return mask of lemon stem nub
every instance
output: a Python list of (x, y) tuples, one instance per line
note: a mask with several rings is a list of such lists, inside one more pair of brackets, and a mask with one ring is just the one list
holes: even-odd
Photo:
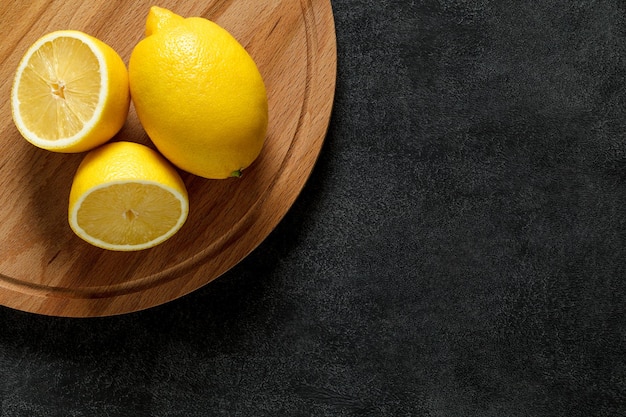
[(230, 176), (233, 177), (234, 177), (238, 178), (242, 176), (242, 170), (236, 170), (232, 172)]

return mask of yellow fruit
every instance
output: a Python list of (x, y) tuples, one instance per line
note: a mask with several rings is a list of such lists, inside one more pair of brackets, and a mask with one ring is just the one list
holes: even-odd
[(129, 251), (150, 248), (168, 239), (182, 227), (188, 215), (188, 197), (185, 185), (173, 166), (155, 151), (141, 144), (129, 142), (112, 142), (95, 149), (88, 153), (77, 169), (70, 192), (68, 217), (71, 228), (79, 237), (91, 244), (108, 250)]
[(161, 153), (179, 168), (202, 177), (215, 179), (237, 176), (257, 158), (263, 146), (268, 122), (268, 107), (265, 86), (256, 64), (241, 44), (228, 32), (213, 22), (199, 17), (184, 18), (166, 9), (151, 7), (146, 24), (146, 37), (136, 45), (130, 58), (129, 73), (131, 96), (142, 126)]
[(22, 136), (37, 147), (58, 152), (82, 152), (102, 144), (114, 136), (122, 127), (127, 117), (130, 101), (127, 69), (120, 56), (110, 47), (98, 39), (79, 31), (64, 30), (50, 33), (37, 40), (27, 51), (17, 68), (12, 89), (11, 100), (13, 119)]

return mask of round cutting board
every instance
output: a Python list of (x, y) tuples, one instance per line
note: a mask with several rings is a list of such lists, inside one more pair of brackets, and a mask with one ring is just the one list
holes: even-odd
[[(144, 36), (145, 19), (153, 1), (107, 1), (55, 0), (56, 1), (0, 2), (0, 24), (4, 34), (0, 49), (0, 95), (5, 98), (0, 106), (0, 253), (0, 304), (20, 310), (49, 315), (80, 317), (116, 315), (144, 309), (170, 301), (201, 287), (230, 269), (260, 244), (286, 213), (303, 187), (319, 154), (329, 122), (335, 87), (336, 65), (336, 43), (331, 5), (328, 0), (212, 0), (190, 2), (162, 0), (159, 5), (185, 17), (200, 16), (213, 20), (231, 32), (251, 54), (264, 78), (268, 93), (270, 121), (265, 145), (259, 158), (237, 179), (209, 180), (181, 172), (189, 191), (190, 211), (187, 222), (175, 236), (155, 248), (136, 252), (112, 252), (93, 247), (75, 236), (67, 224), (67, 203), (73, 175), (84, 154), (58, 154), (35, 148), (22, 138), (12, 122), (9, 96), (15, 68), (28, 47), (45, 33), (61, 29), (81, 30), (99, 38), (114, 48), (127, 63), (132, 49)], [(113, 140), (128, 140), (152, 146), (132, 108), (124, 127)]]

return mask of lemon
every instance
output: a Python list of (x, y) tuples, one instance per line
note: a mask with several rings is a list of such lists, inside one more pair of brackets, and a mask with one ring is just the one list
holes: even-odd
[(153, 6), (150, 10), (146, 25), (146, 37), (135, 46), (129, 61), (129, 74), (131, 95), (139, 120), (150, 138), (162, 154), (179, 168), (199, 176), (216, 179), (237, 176), (257, 158), (264, 144), (268, 121), (268, 105), (264, 81), (253, 59), (239, 42), (227, 31), (213, 22), (200, 17), (184, 18), (166, 9)]
[(91, 36), (80, 31), (64, 30), (50, 33), (37, 40), (26, 52), (17, 68), (13, 83), (11, 97), (12, 112), (14, 123), (24, 138), (37, 147), (58, 152), (82, 152), (93, 148), (109, 140), (121, 129), (127, 117), (130, 101), (127, 69), (121, 58), (110, 46)]
[(88, 243), (105, 249), (121, 251), (131, 251), (149, 248), (163, 242), (175, 234), (183, 225), (187, 217), (189, 205), (186, 188), (176, 169), (157, 152), (141, 144), (130, 142), (111, 142), (89, 152), (79, 166), (75, 175), (70, 192), (68, 217), (70, 226), (77, 235)]

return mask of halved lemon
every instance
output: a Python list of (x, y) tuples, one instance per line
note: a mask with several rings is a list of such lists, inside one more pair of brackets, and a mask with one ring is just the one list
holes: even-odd
[(28, 49), (18, 66), (13, 83), (11, 97), (12, 112), (14, 123), (24, 138), (37, 147), (58, 152), (80, 152), (89, 150), (110, 140), (123, 126), (129, 110), (130, 96), (127, 69), (122, 59), (111, 47), (94, 37), (79, 31), (64, 30), (53, 32), (43, 36)]
[(157, 152), (141, 144), (129, 142), (111, 142), (89, 152), (78, 167), (70, 192), (68, 217), (70, 226), (77, 236), (91, 244), (104, 249), (119, 251), (134, 251), (153, 247), (163, 242), (175, 234), (183, 225), (187, 217), (189, 208), (187, 191), (184, 183), (175, 168)]

